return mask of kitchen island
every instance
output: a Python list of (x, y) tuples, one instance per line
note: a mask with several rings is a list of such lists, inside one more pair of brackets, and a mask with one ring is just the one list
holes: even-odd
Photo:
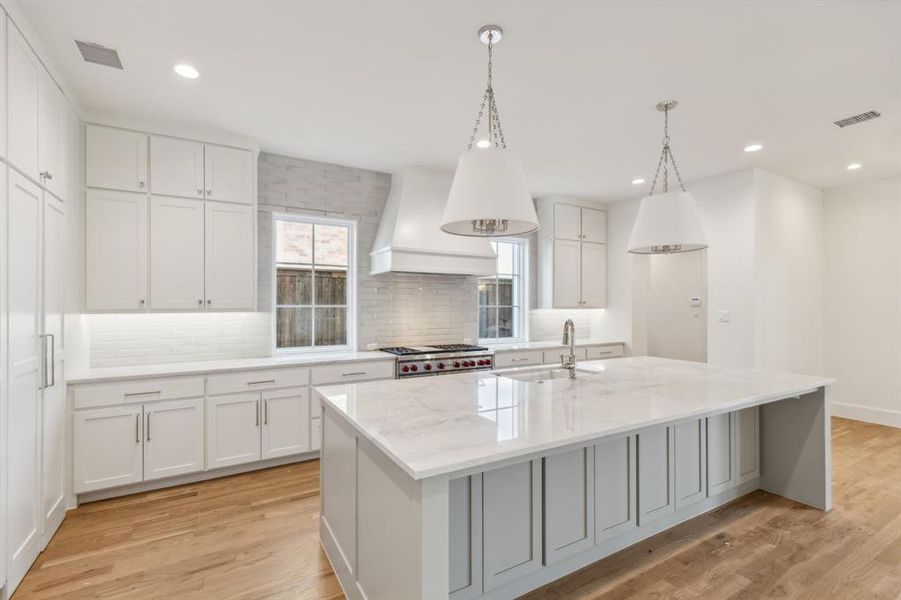
[(726, 367), (648, 357), (633, 357), (580, 363), (575, 381), (549, 367), (317, 387), (323, 413), (320, 538), (347, 597), (353, 599), (512, 598), (759, 488), (823, 510), (831, 509), (830, 479), (829, 378)]

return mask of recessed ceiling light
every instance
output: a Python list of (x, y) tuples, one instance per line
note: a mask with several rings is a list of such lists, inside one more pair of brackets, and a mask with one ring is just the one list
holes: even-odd
[(642, 178), (634, 178), (631, 183), (634, 185), (639, 185), (644, 183), (646, 179)]
[(476, 146), (479, 148), (484, 149), (489, 147), (491, 143), (489, 140), (484, 139), (477, 141)]
[(849, 170), (857, 170), (861, 168), (863, 164), (857, 163), (852, 163), (848, 165), (847, 165), (846, 169)]
[(744, 152), (750, 153), (759, 151), (764, 147), (760, 144), (756, 143), (755, 144), (751, 144), (744, 147)]
[(188, 64), (180, 63), (181, 64), (176, 64), (173, 68), (176, 73), (180, 76), (187, 79), (196, 79), (200, 76), (198, 70), (194, 67)]

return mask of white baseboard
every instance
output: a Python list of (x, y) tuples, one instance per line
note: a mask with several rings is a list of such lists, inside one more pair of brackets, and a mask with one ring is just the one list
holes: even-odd
[(901, 410), (898, 411), (845, 403), (831, 402), (831, 411), (833, 416), (851, 419), (898, 428), (901, 428)]

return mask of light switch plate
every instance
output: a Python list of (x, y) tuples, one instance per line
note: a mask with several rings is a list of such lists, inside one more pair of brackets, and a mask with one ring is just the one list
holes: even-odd
[(731, 311), (726, 310), (718, 311), (718, 321), (722, 323), (727, 323), (731, 322)]

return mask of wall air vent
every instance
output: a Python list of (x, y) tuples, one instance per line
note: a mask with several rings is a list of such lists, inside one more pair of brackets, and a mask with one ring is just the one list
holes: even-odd
[(116, 50), (94, 43), (76, 40), (75, 42), (85, 61), (113, 68), (123, 69), (122, 63)]
[(878, 112), (873, 110), (841, 119), (834, 122), (838, 127), (842, 128), (880, 117), (882, 115)]

